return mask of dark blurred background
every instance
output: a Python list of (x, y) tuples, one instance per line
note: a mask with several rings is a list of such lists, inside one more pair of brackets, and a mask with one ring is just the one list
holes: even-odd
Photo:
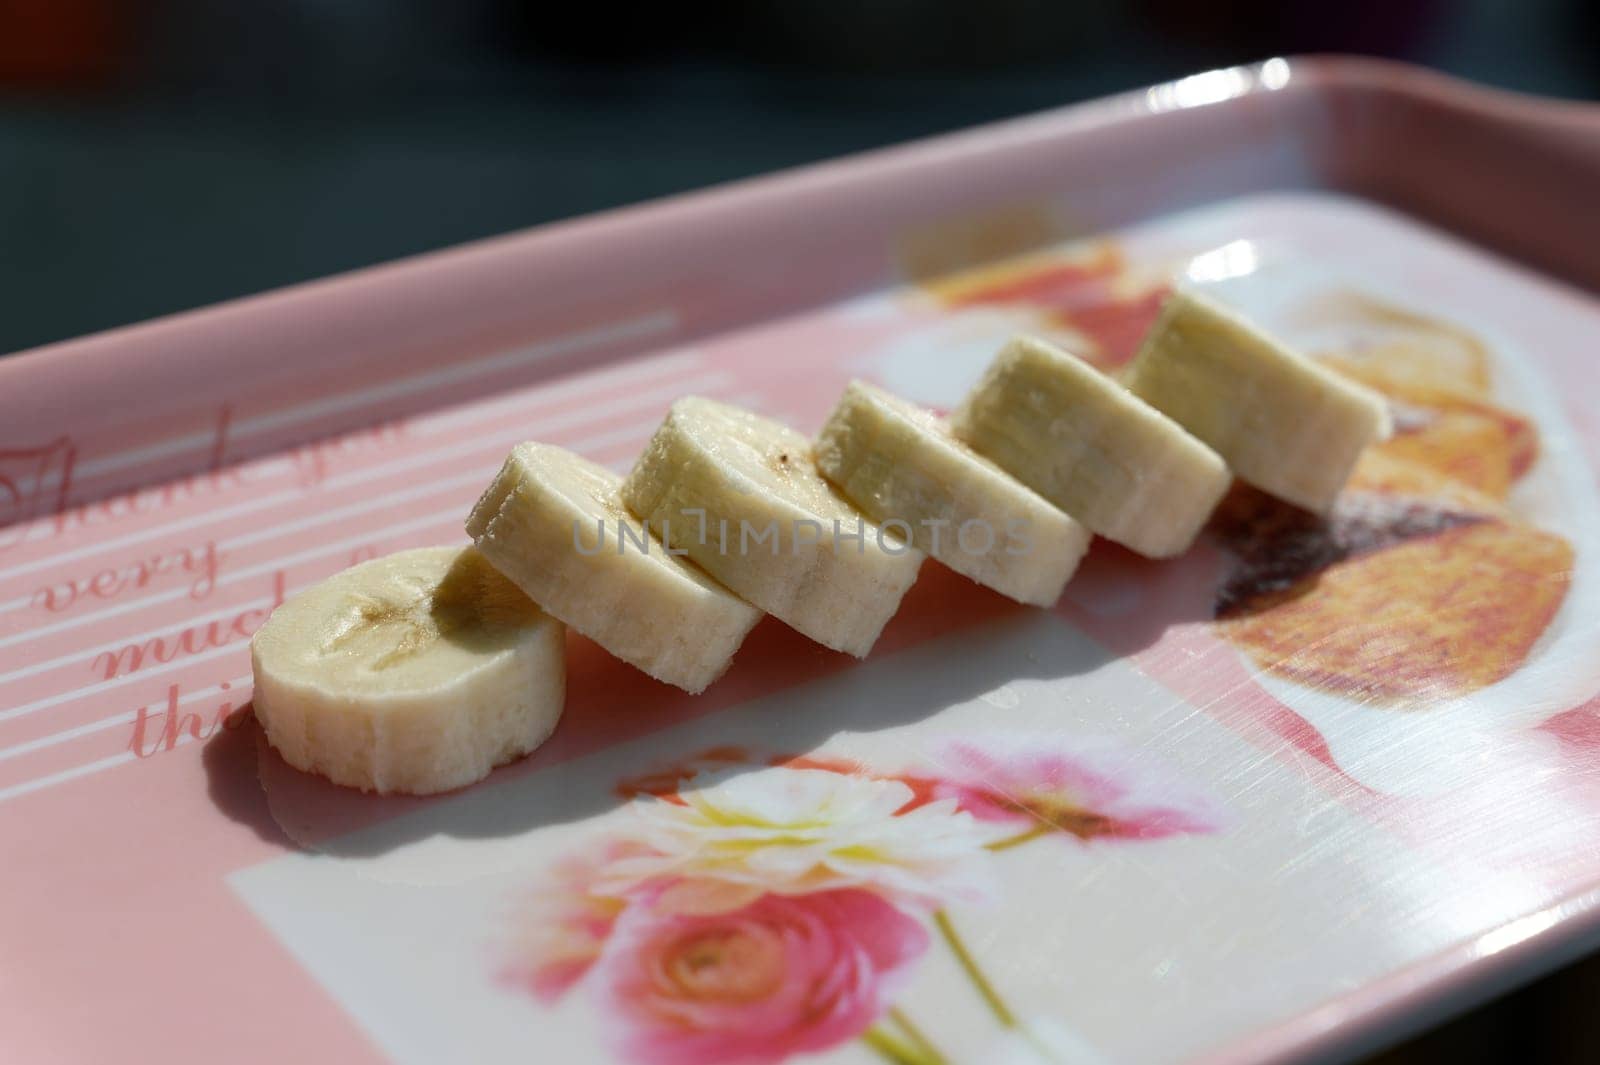
[(1263, 0), (1056, 0), (859, 0), (853, 3), (546, 4), (512, 0), (0, 0), (0, 349), (2, 353), (495, 233), (1139, 86), (1207, 68), (1303, 51), (1349, 51), (1404, 58), (1494, 85), (1576, 98), (1600, 95), (1600, 12), (1587, 0), (1352, 0), (1326, 5)]
[[(1504, 88), (1583, 99), (1600, 98), (1600, 6), (1585, 0), (1352, 0), (1324, 5), (1267, 0), (1056, 0), (858, 0), (854, 3), (544, 4), (511, 0), (0, 0), (0, 352), (11, 351), (500, 232), (1149, 84), (1211, 67), (1300, 52), (1351, 52), (1396, 57)], [(1600, 963), (1587, 961), (1374, 1059), (1394, 1063), (1600, 1062)]]

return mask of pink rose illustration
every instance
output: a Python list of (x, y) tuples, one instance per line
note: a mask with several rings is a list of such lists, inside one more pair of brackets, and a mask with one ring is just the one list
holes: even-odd
[(599, 1007), (620, 1055), (643, 1065), (763, 1065), (858, 1038), (890, 1061), (939, 1062), (947, 1059), (896, 999), (930, 941), (929, 921), (1000, 1026), (1032, 1047), (1040, 1039), (1010, 1006), (958, 929), (948, 905), (991, 897), (993, 852), (1046, 836), (1094, 840), (1139, 840), (1218, 831), (1228, 818), (1212, 797), (1172, 776), (1141, 750), (1043, 731), (955, 738), (936, 753), (936, 771), (889, 774), (849, 760), (822, 756), (762, 755), (737, 747), (714, 748), (621, 784), (631, 815), (625, 828), (557, 864), (521, 906), (508, 979), (548, 1003), (579, 986)]
[(601, 886), (603, 875), (613, 861), (642, 856), (646, 849), (633, 841), (602, 840), (591, 850), (568, 856), (554, 865), (535, 891), (529, 893), (518, 910), (512, 936), (513, 957), (500, 974), (506, 982), (526, 987), (541, 1001), (551, 1002), (562, 996), (587, 974), (599, 957), (617, 921), (630, 902), (628, 893), (609, 890)]
[(614, 1038), (626, 1058), (651, 1065), (760, 1065), (778, 1061), (793, 1053), (822, 1050), (863, 1034), (887, 1009), (909, 975), (910, 966), (929, 946), (925, 927), (875, 893), (855, 888), (792, 895), (766, 894), (738, 910), (699, 914), (644, 905), (629, 908), (618, 921), (591, 978), (600, 1001), (617, 1023)]
[(1171, 777), (1143, 753), (1100, 740), (1071, 739), (1057, 734), (998, 734), (950, 742), (937, 756), (943, 772), (931, 791), (935, 797), (956, 799), (959, 807), (983, 821), (1016, 823), (1028, 838), (1059, 831), (1086, 841), (1101, 839), (1153, 839), (1182, 834), (1217, 832), (1226, 823), (1226, 813), (1210, 796)]

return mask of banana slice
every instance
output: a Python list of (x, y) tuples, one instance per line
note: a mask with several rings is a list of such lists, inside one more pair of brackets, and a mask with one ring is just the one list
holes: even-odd
[(743, 410), (703, 398), (691, 397), (676, 402), (624, 483), (621, 497), (629, 509), (733, 591), (817, 642), (860, 657), (866, 655), (917, 575), (923, 555), (901, 538), (873, 524), (817, 474), (809, 440), (792, 429)]
[(1347, 480), (1363, 448), (1392, 432), (1387, 405), (1377, 394), (1292, 351), (1214, 301), (1188, 290), (1169, 296), (1125, 378), (1129, 389), (1218, 451), (1240, 478), (1275, 496), (1315, 512), (1326, 513)]
[(761, 613), (710, 579), (693, 564), (672, 553), (621, 507), (619, 475), (555, 446), (525, 443), (514, 449), (468, 519), (466, 528), (485, 557), (543, 608), (614, 655), (658, 679), (697, 694), (725, 671), (742, 642)]
[(952, 418), (953, 434), (1096, 533), (1152, 558), (1168, 558), (1187, 550), (1232, 480), (1222, 459), (1172, 421), (1081, 360), (1032, 337), (1018, 337), (1005, 346)]
[(443, 547), (407, 551), (357, 565), (318, 584), (281, 605), (253, 637), (254, 711), (272, 745), (296, 768), (324, 775), (336, 783), (382, 793), (427, 794), (459, 788), (483, 778), (494, 767), (527, 754), (548, 738), (562, 711), (565, 692), (564, 627), (535, 606), (473, 550)]
[(856, 380), (849, 385), (821, 431), (814, 449), (818, 470), (869, 517), (908, 536), (914, 546), (962, 574), (1017, 601), (1042, 606), (1054, 604), (1088, 547), (1089, 531), (988, 460), (954, 438), (943, 418), (870, 384)]

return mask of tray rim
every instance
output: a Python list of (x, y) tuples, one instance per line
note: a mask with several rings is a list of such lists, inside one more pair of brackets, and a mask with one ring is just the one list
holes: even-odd
[[(0, 382), (45, 358), (72, 358), (82, 350), (113, 345), (143, 332), (202, 324), (245, 308), (291, 309), (295, 303), (344, 287), (403, 283), (422, 273), (457, 267), (465, 260), (519, 251), (530, 245), (578, 242), (620, 230), (643, 230), (710, 206), (765, 205), (801, 189), (915, 167), (934, 158), (947, 165), (951, 157), (984, 154), (1002, 145), (1073, 136), (1088, 128), (1124, 122), (1140, 116), (1246, 100), (1282, 109), (1298, 97), (1324, 102), (1364, 94), (1386, 97), (1390, 103), (1425, 104), (1477, 122), (1523, 126), (1543, 134), (1581, 137), (1600, 169), (1600, 103), (1560, 99), (1481, 85), (1414, 64), (1378, 58), (1309, 53), (1202, 71), (1184, 78), (945, 133), (516, 230), (41, 345), (0, 354)], [(1161, 93), (1201, 77), (1234, 77), (1240, 88), (1219, 98), (1195, 104), (1158, 104)], [(1332, 191), (1344, 191), (1324, 156), (1313, 162)], [(1592, 284), (1600, 292), (1600, 274)]]

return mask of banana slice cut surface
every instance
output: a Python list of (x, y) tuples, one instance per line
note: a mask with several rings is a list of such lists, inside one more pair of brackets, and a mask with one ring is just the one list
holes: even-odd
[(1151, 558), (1171, 557), (1187, 550), (1232, 481), (1223, 459), (1172, 420), (1131, 394), (1121, 385), (1075, 357), (1035, 338), (1020, 337), (1005, 345), (951, 420), (953, 434), (1094, 532)]
[(622, 501), (669, 544), (681, 549), (728, 588), (812, 639), (834, 649), (864, 657), (914, 581), (923, 556), (903, 538), (874, 524), (822, 477), (815, 467), (810, 440), (795, 430), (742, 409), (704, 398), (690, 397), (676, 402), (622, 486)]
[(1387, 437), (1391, 430), (1388, 407), (1379, 395), (1282, 345), (1215, 300), (1182, 289), (1169, 297), (1128, 371), (1127, 388), (1216, 450), (1240, 478), (1279, 498), (1315, 512), (1326, 513), (1348, 479), (1362, 450), (1370, 443)]
[(468, 519), (466, 529), (485, 558), (545, 610), (613, 654), (658, 679), (697, 693), (723, 673), (761, 612), (714, 581), (691, 562), (670, 550), (621, 506), (620, 476), (560, 447), (528, 443), (514, 449)]
[(908, 537), (914, 546), (960, 573), (1019, 602), (1047, 606), (1055, 602), (1086, 551), (1091, 535), (1088, 530), (1028, 487), (954, 437), (944, 419), (869, 383), (852, 381), (819, 434), (815, 447), (816, 463), (821, 473), (870, 518)]
[(253, 637), (254, 710), (270, 742), (292, 766), (368, 792), (426, 794), (464, 786), (485, 777), (492, 768), (530, 752), (548, 737), (560, 716), (565, 696), (564, 629), (471, 549), (442, 547), (405, 551), (350, 568), (287, 600)]

